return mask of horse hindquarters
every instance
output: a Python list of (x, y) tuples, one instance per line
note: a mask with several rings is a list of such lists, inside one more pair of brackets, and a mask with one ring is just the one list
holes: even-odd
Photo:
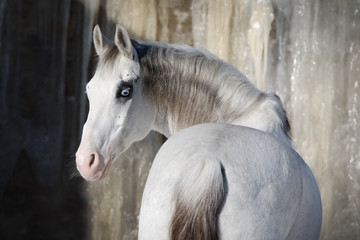
[[(318, 219), (319, 206), (303, 205), (309, 187), (313, 189), (313, 194), (319, 193), (314, 182), (310, 170), (303, 171), (305, 164), (299, 155), (289, 147), (264, 132), (248, 128), (231, 125), (219, 124), (202, 124), (180, 131), (168, 140), (159, 151), (152, 166), (145, 188), (141, 207), (139, 229), (139, 239), (169, 239), (171, 232), (173, 238), (188, 239), (208, 239), (215, 238), (227, 240), (244, 239), (290, 239), (294, 230), (298, 229), (299, 216), (305, 216), (312, 211)], [(307, 234), (300, 234), (298, 239), (306, 239)], [(217, 232), (207, 230), (208, 226), (212, 229), (216, 228)], [(314, 231), (319, 231), (320, 226), (317, 224)], [(199, 224), (199, 218), (206, 221)]]
[[(172, 158), (167, 157), (167, 166), (159, 168), (158, 156), (155, 160), (146, 183), (141, 206), (139, 228), (139, 239), (157, 239), (186, 240), (190, 239), (205, 240), (215, 240), (219, 239), (218, 234), (217, 218), (225, 197), (225, 182), (220, 161), (210, 158), (198, 159), (195, 153), (191, 157), (174, 154), (176, 155), (176, 161), (172, 161)], [(160, 172), (167, 173), (160, 176)]]
[(287, 239), (292, 240), (314, 240), (319, 239), (322, 222), (322, 206), (320, 194), (316, 181), (309, 167), (304, 163), (304, 167), (302, 168), (303, 176), (303, 191), (301, 203), (299, 213), (296, 218), (295, 222), (287, 238)]
[[(139, 228), (139, 235), (138, 239), (145, 240), (151, 240), (155, 239), (160, 240), (170, 239), (175, 240), (190, 239), (205, 240), (214, 240), (219, 239), (218, 233), (217, 218), (225, 197), (226, 185), (226, 181), (223, 175), (223, 169), (221, 163), (215, 156), (219, 156), (210, 150), (205, 152), (193, 147), (199, 143), (195, 140), (182, 142), (181, 139), (176, 139), (177, 144), (173, 144), (173, 139), (169, 139), (159, 151), (152, 165), (146, 184), (143, 195), (140, 213)], [(208, 145), (203, 142), (203, 145)]]

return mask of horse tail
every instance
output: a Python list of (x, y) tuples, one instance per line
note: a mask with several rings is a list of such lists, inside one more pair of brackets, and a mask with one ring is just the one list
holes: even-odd
[(175, 194), (174, 193), (175, 208), (170, 225), (170, 239), (173, 240), (215, 240), (219, 239), (218, 232), (218, 216), (223, 204), (227, 190), (225, 173), (222, 165), (220, 161), (212, 159), (208, 161), (198, 161), (194, 164), (188, 164), (189, 166), (183, 173), (176, 185)]

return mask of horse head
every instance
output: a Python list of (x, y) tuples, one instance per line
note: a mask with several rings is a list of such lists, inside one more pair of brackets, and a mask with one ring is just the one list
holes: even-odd
[(76, 154), (76, 161), (77, 167), (81, 175), (87, 180), (101, 180), (105, 177), (112, 162), (134, 142), (142, 139), (148, 134), (155, 119), (155, 114), (151, 105), (142, 92), (142, 75), (137, 53), (133, 47), (128, 33), (123, 26), (117, 24), (114, 42), (107, 39), (101, 32), (99, 26), (95, 26), (93, 34), (93, 39), (96, 52), (99, 57), (99, 62), (95, 73), (93, 77), (88, 83), (86, 87), (86, 91), (89, 102), (89, 111), (88, 116), (83, 128), (83, 132), (80, 144)]

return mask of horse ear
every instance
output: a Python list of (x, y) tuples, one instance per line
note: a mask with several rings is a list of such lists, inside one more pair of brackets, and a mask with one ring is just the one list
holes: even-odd
[(96, 52), (98, 55), (102, 55), (110, 44), (109, 44), (110, 42), (102, 33), (98, 24), (94, 27), (93, 34), (93, 39), (94, 45)]
[(131, 41), (129, 35), (127, 31), (122, 25), (118, 24), (116, 26), (115, 39), (115, 43), (119, 50), (123, 53), (128, 57), (132, 57), (132, 48)]

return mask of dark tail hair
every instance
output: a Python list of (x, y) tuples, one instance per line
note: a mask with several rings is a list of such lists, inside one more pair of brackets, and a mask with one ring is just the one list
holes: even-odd
[(201, 161), (192, 166), (191, 170), (184, 173), (181, 179), (178, 183), (175, 193), (175, 210), (171, 220), (170, 233), (170, 240), (215, 240), (219, 239), (218, 232), (218, 216), (224, 202), (226, 193), (226, 180), (225, 173), (220, 161), (211, 161)]

